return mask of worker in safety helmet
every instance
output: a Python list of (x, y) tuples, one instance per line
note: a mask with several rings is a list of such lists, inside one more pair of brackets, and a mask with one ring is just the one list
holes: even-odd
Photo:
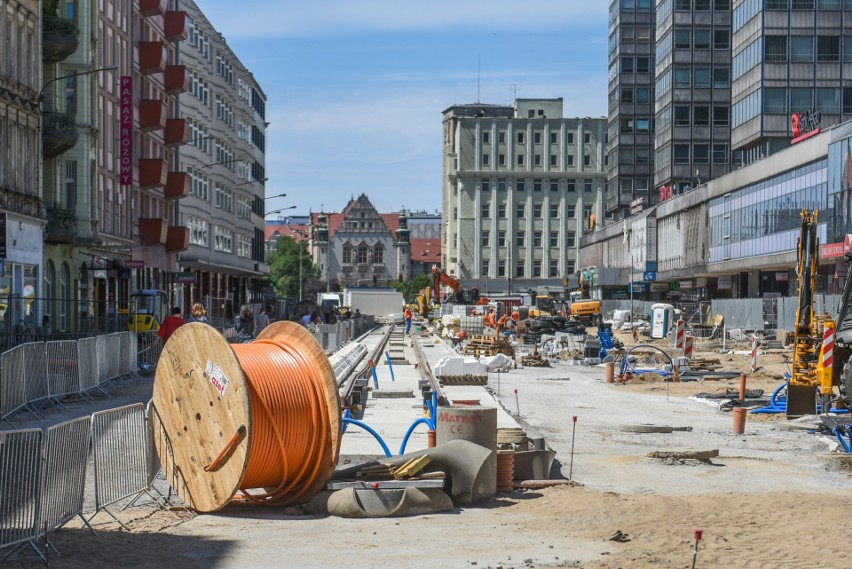
[(410, 305), (406, 305), (404, 313), (405, 325), (405, 333), (406, 335), (410, 334), (410, 331), (412, 323), (413, 314), (410, 308)]

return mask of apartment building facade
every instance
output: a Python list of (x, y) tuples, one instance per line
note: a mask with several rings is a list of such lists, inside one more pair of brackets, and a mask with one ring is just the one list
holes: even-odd
[(442, 263), (445, 271), (484, 289), (487, 282), (491, 290), (516, 290), (539, 286), (561, 285), (563, 278), (577, 269), (577, 250), (580, 237), (604, 215), (603, 195), (606, 176), (604, 142), (607, 125), (607, 118), (564, 118), (562, 99), (518, 99), (513, 107), (477, 104), (449, 107), (443, 114), (444, 137), (443, 220)]
[(188, 144), (181, 149), (180, 162), (189, 179), (189, 196), (180, 204), (180, 219), (190, 229), (189, 248), (180, 254), (179, 263), (184, 283), (184, 301), (189, 304), (210, 298), (230, 301), (233, 307), (260, 297), (268, 269), (265, 263), (264, 207), (266, 127), (265, 120), (266, 96), (250, 71), (243, 65), (194, 1), (186, 0), (181, 3), (188, 15), (188, 38), (181, 48), (181, 63), (187, 67), (188, 91), (180, 100), (181, 113), (190, 126)]

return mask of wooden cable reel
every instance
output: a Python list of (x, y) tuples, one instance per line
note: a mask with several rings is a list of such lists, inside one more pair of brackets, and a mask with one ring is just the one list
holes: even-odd
[(306, 328), (290, 322), (278, 322), (267, 326), (253, 343), (230, 345), (216, 329), (201, 323), (189, 323), (177, 329), (164, 348), (156, 371), (152, 415), (154, 444), (169, 483), (190, 507), (202, 513), (219, 510), (233, 500), (270, 505), (303, 503), (322, 490), (333, 472), (339, 456), (341, 432), (340, 406), (335, 376), (322, 348)]

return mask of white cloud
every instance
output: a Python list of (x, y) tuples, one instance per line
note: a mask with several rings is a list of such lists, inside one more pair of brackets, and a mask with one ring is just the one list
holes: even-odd
[(492, 30), (537, 31), (581, 28), (593, 21), (605, 21), (607, 14), (607, 3), (600, 0), (526, 0), (521, 3), (511, 0), (433, 0), (423, 1), (401, 0), (324, 0), (309, 2), (298, 0), (253, 0), (235, 8), (233, 0), (206, 0), (202, 8), (215, 27), (227, 37), (257, 36), (284, 37), (329, 36), (352, 32), (391, 31), (473, 29)]

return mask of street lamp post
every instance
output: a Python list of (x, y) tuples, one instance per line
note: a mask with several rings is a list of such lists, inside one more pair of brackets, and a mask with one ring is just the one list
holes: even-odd
[(298, 244), (299, 248), (299, 301), (301, 302), (303, 299), (303, 274), (302, 269), (303, 247), (303, 240), (307, 235), (305, 231), (296, 229), (292, 231), (304, 238), (299, 240)]
[[(282, 193), (274, 196), (268, 196), (263, 199), (266, 200), (282, 197), (286, 197), (287, 195), (286, 193)], [(269, 178), (264, 178), (263, 182), (264, 181), (265, 181)]]
[(294, 209), (298, 206), (293, 205), (295, 206), (290, 206), (285, 208), (277, 209), (266, 213), (266, 216), (268, 216), (285, 211)]
[(120, 67), (117, 65), (113, 65), (90, 70), (70, 73), (53, 79), (44, 84), (38, 94), (37, 99), (40, 106), (43, 101), (45, 88), (55, 82), (73, 77), (75, 77), (97, 73), (104, 71), (114, 70)]

